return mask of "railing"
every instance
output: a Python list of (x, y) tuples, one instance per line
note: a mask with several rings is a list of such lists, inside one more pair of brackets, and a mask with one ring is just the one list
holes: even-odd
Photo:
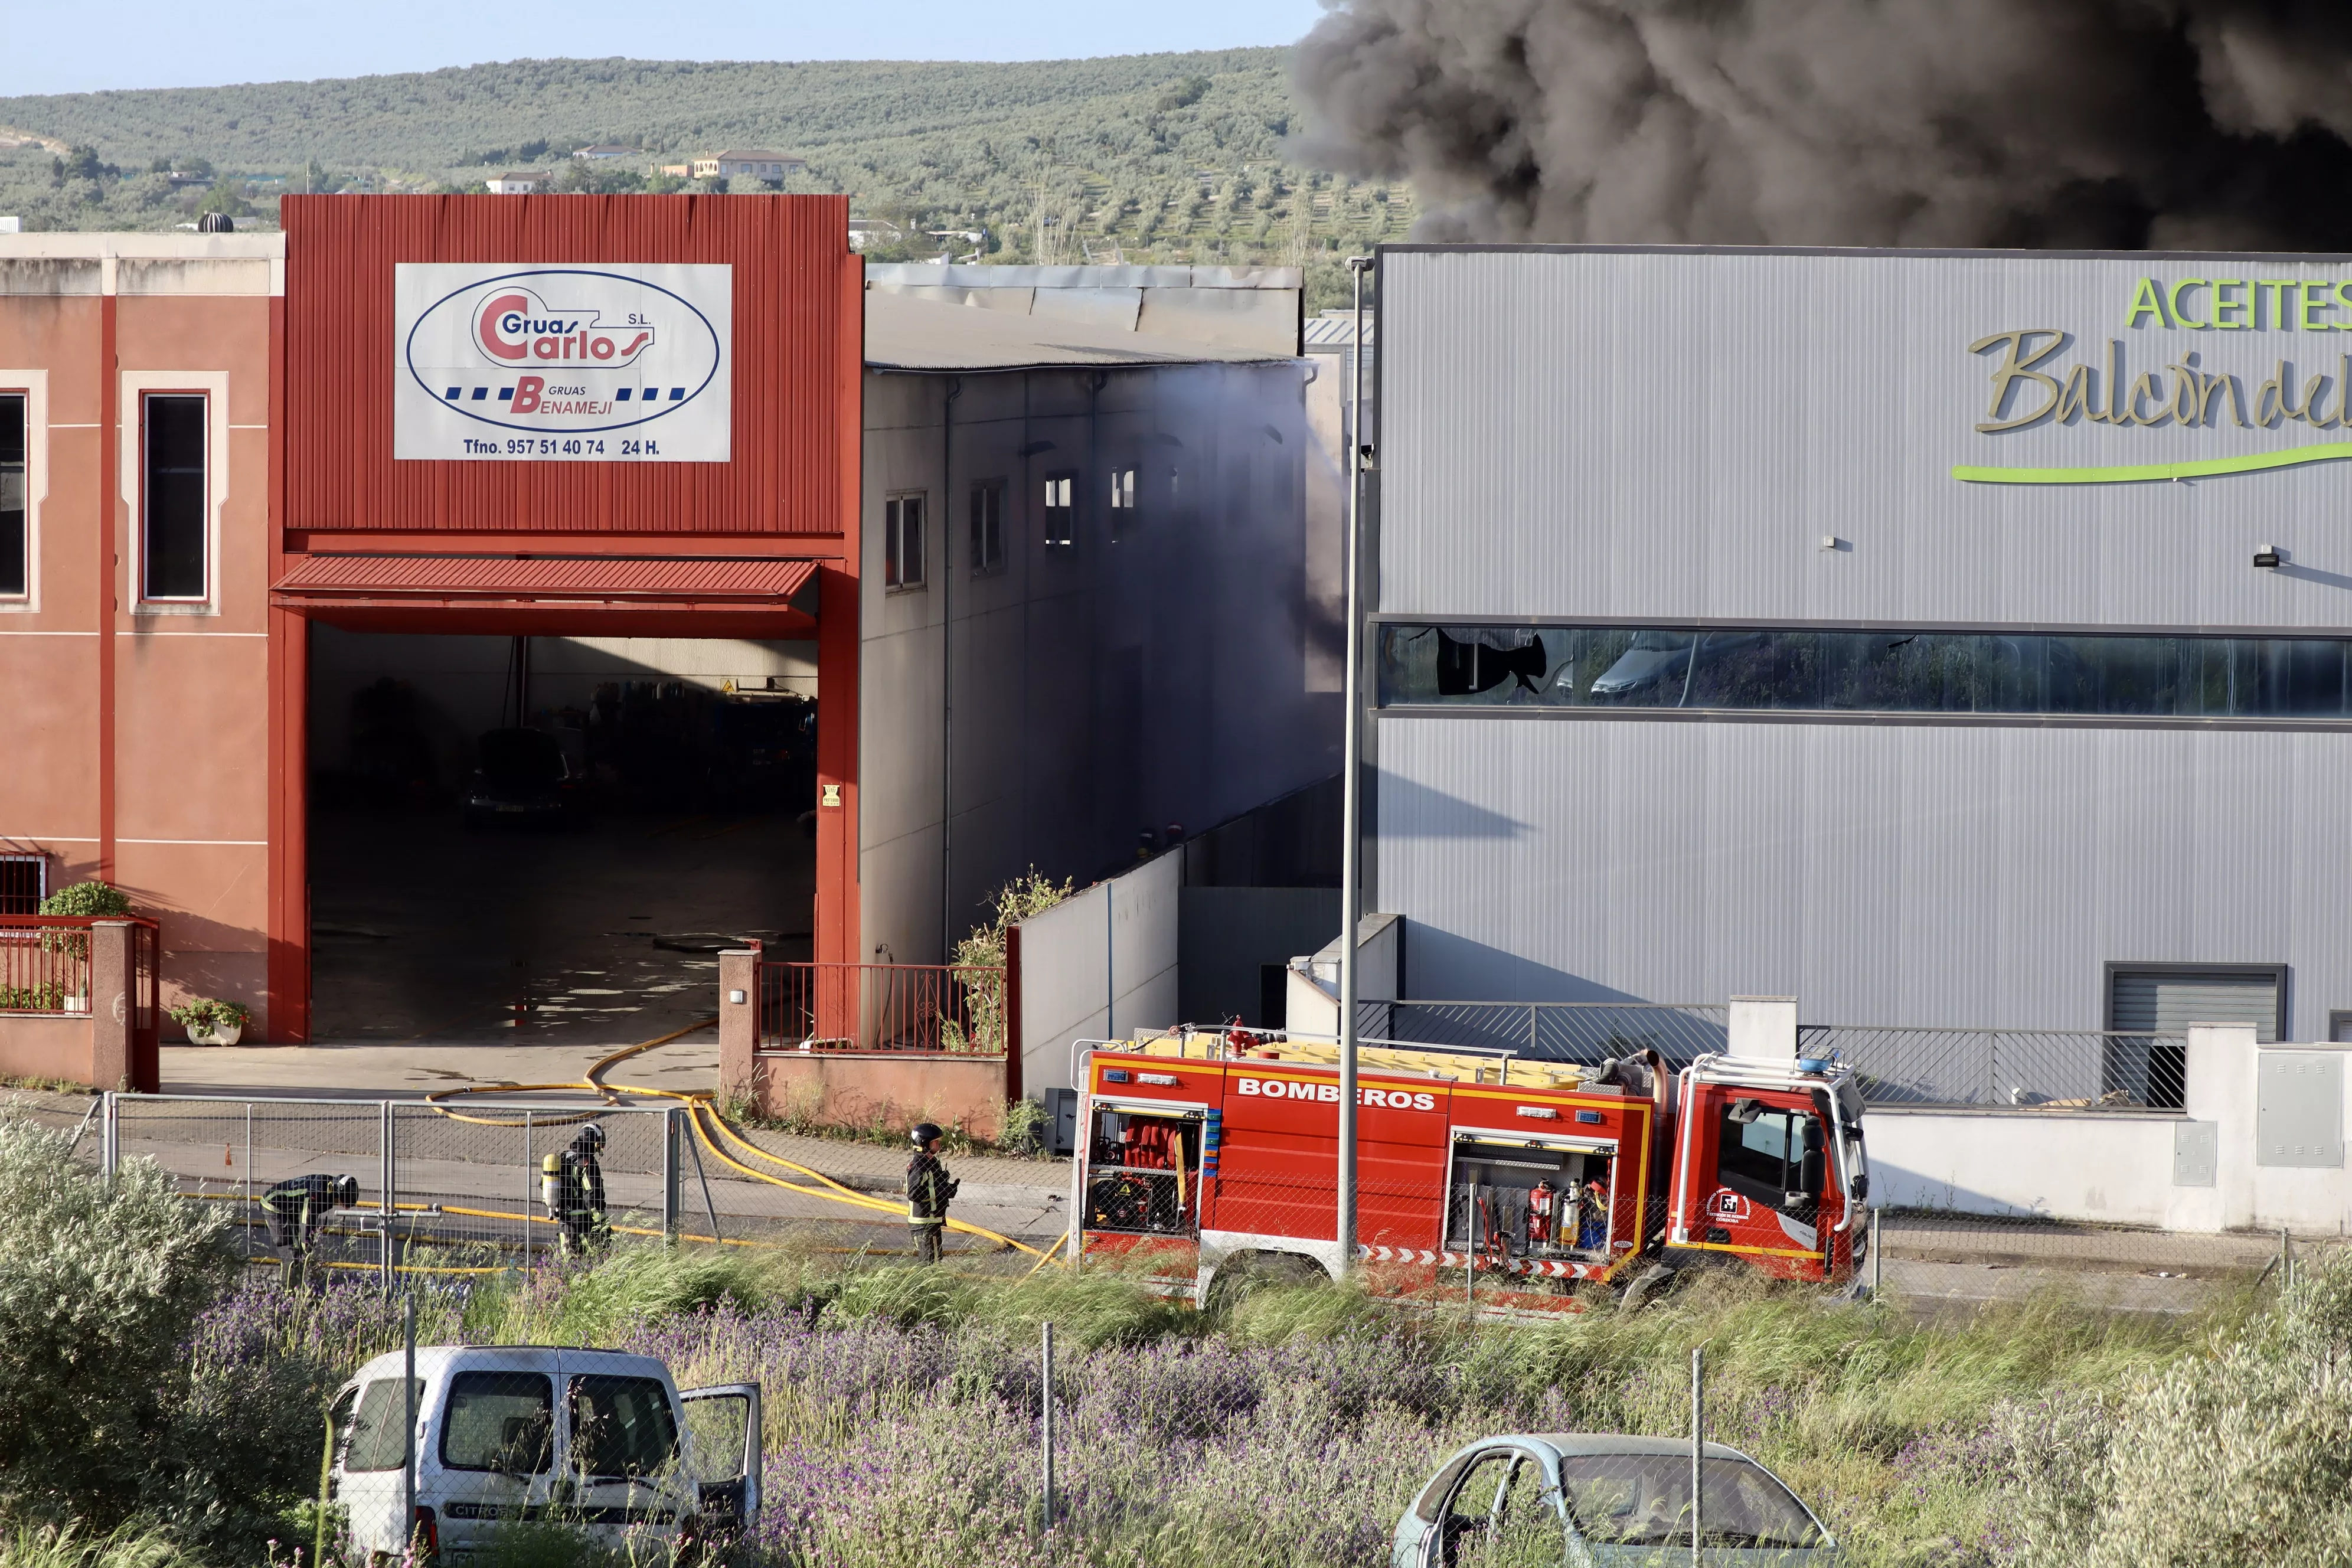
[(1401, 1042), (1508, 1052), (1521, 1058), (1594, 1063), (1654, 1048), (1677, 1069), (1700, 1055), (1727, 1049), (1728, 1007), (1720, 1004), (1569, 1003), (1504, 1003), (1398, 1001), (1360, 1004), (1359, 1029)]
[(1809, 1056), (1839, 1057), (1853, 1068), (1866, 1100), (1888, 1106), (2015, 1106), (2055, 1109), (2177, 1110), (2184, 1104), (2186, 1036), (2155, 1032), (1962, 1029), (1892, 1026), (1804, 1026), (1799, 1031), (1801, 1052)]
[[(155, 921), (133, 917), (0, 916), (0, 1016), (59, 1015), (90, 1020), (93, 1030), (120, 1027), (128, 1059), (121, 1064), (127, 1086), (152, 1093), (159, 1087), (160, 1003), (159, 931)], [(112, 930), (121, 930), (123, 944), (117, 958), (108, 959)], [(116, 962), (122, 966), (119, 976), (108, 966)], [(93, 992), (103, 991), (93, 1008)]]
[(1006, 972), (1003, 967), (761, 962), (760, 966), (759, 1035), (761, 1050), (877, 1051), (1001, 1057), (1012, 1034)]
[[(2179, 1034), (2114, 1031), (2008, 1030), (1815, 1025), (1800, 1027), (1801, 1049), (1808, 1056), (1841, 1058), (1854, 1068), (1866, 1100), (1878, 1104), (1929, 1106), (2042, 1106), (2053, 1109), (2179, 1109), (2185, 1090), (2185, 1037)], [(1359, 1031), (1396, 1042), (1505, 1052), (1522, 1059), (1592, 1063), (1646, 1048), (1656, 1050), (1676, 1069), (1703, 1054), (1727, 1049), (1728, 1008), (1721, 1004), (1399, 1002), (1360, 1003)]]
[(91, 917), (10, 915), (0, 927), (0, 1013), (86, 1014), (89, 1013)]

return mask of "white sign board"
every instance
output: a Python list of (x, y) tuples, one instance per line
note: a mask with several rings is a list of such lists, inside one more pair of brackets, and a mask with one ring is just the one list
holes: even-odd
[(726, 462), (731, 456), (731, 268), (725, 265), (612, 265), (530, 268), (478, 264), (398, 264), (395, 281), (394, 458), (423, 460), (627, 462)]

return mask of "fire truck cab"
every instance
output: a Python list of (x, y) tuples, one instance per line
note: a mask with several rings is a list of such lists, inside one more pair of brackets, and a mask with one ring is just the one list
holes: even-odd
[[(1405, 1290), (1433, 1286), (1440, 1271), (1468, 1269), (1538, 1298), (1560, 1299), (1580, 1281), (1622, 1286), (1656, 1265), (1727, 1262), (1794, 1281), (1844, 1282), (1863, 1259), (1867, 1179), (1859, 1094), (1843, 1067), (1828, 1062), (1705, 1056), (1675, 1074), (1647, 1051), (1592, 1067), (1457, 1049), (1381, 1045), (1359, 1050), (1357, 1259), (1375, 1288)], [(1245, 1257), (1309, 1258), (1335, 1279), (1347, 1268), (1336, 1241), (1339, 1090), (1336, 1045), (1239, 1029), (1187, 1029), (1097, 1049), (1085, 1057), (1073, 1197), (1080, 1256), (1129, 1255), (1150, 1262), (1156, 1276), (1203, 1300), (1220, 1268)]]

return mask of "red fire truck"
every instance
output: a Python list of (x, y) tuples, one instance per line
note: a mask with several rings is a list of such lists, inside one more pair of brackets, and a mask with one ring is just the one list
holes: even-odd
[[(1381, 1045), (1359, 1051), (1358, 1258), (1375, 1288), (1406, 1290), (1434, 1286), (1440, 1272), (1471, 1268), (1538, 1304), (1588, 1280), (1622, 1287), (1654, 1269), (1703, 1260), (1738, 1263), (1785, 1280), (1848, 1282), (1865, 1256), (1867, 1179), (1859, 1089), (1840, 1063), (1707, 1055), (1675, 1073), (1650, 1051), (1590, 1067), (1446, 1049)], [(1188, 1292), (1203, 1300), (1219, 1269), (1245, 1257), (1310, 1258), (1336, 1277), (1343, 1268), (1335, 1237), (1339, 1083), (1335, 1046), (1237, 1030), (1185, 1030), (1160, 1038), (1116, 1043), (1084, 1057), (1073, 1198), (1082, 1257), (1141, 1253), (1161, 1276), (1191, 1267)]]

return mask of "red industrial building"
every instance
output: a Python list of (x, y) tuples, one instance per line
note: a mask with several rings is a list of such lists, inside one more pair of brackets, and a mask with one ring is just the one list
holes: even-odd
[[(549, 710), (531, 701), (532, 642), (632, 651), (647, 678), (564, 700), (603, 722), (608, 689), (675, 697), (693, 681), (641, 652), (679, 640), (803, 651), (814, 763), (793, 886), (814, 903), (770, 923), (821, 963), (871, 959), (860, 902), (860, 714), (897, 717), (905, 704), (860, 686), (861, 647), (912, 614), (921, 516), (898, 487), (882, 493), (869, 416), (874, 376), (1057, 376), (1078, 387), (1051, 474), (1024, 466), (1055, 439), (1022, 440), (1031, 393), (1007, 405), (1005, 475), (967, 479), (947, 436), (935, 483), (930, 572), (942, 626), (961, 561), (968, 482), (974, 594), (1021, 562), (1023, 531), (1042, 506), (1039, 579), (1069, 599), (1096, 506), (1127, 507), (1104, 536), (1136, 549), (1135, 468), (1111, 468), (1107, 504), (1071, 492), (1102, 488), (1081, 447), (1112, 377), (1209, 365), (1241, 387), (1156, 419), (1247, 421), (1240, 487), (1297, 534), (1306, 459), (1292, 282), (1288, 342), (1181, 344), (1076, 321), (1052, 322), (1053, 353), (1008, 340), (1003, 313), (896, 299), (902, 331), (926, 342), (986, 317), (984, 342), (868, 368), (869, 296), (842, 197), (288, 197), (282, 236), (13, 236), (0, 249), (0, 693), (16, 756), (0, 780), (1, 912), (86, 877), (119, 884), (161, 921), (163, 993), (247, 1000), (258, 1038), (312, 1039), (322, 844), (386, 846), (386, 816), (329, 820), (312, 792), (351, 713), (352, 768), (383, 773), (365, 717), (371, 691), (434, 700), (433, 660), (518, 650), (496, 699), (519, 730)], [(899, 961), (937, 962), (978, 892), (941, 853), (934, 872), (909, 859), (888, 882), (910, 910), (881, 922)], [(1328, 774), (1338, 715), (1293, 632), (1299, 667), (1273, 676), (1307, 722), (1295, 763), (1255, 761), (1240, 809)], [(0, 1071), (67, 1076), (23, 1017), (0, 1033)], [(1247, 590), (1303, 603), (1304, 534)], [(394, 786), (446, 801), (472, 752)], [(946, 822), (961, 752), (923, 758), (940, 782), (932, 815)], [(406, 663), (371, 684), (347, 673), (390, 647)], [(449, 850), (448, 867), (505, 853), (488, 838)], [(1189, 424), (1154, 450), (1216, 451)], [(1001, 832), (992, 860), (1020, 868), (1024, 847)], [(1067, 816), (1036, 786), (1041, 821)], [(450, 908), (479, 902), (456, 878)]]

